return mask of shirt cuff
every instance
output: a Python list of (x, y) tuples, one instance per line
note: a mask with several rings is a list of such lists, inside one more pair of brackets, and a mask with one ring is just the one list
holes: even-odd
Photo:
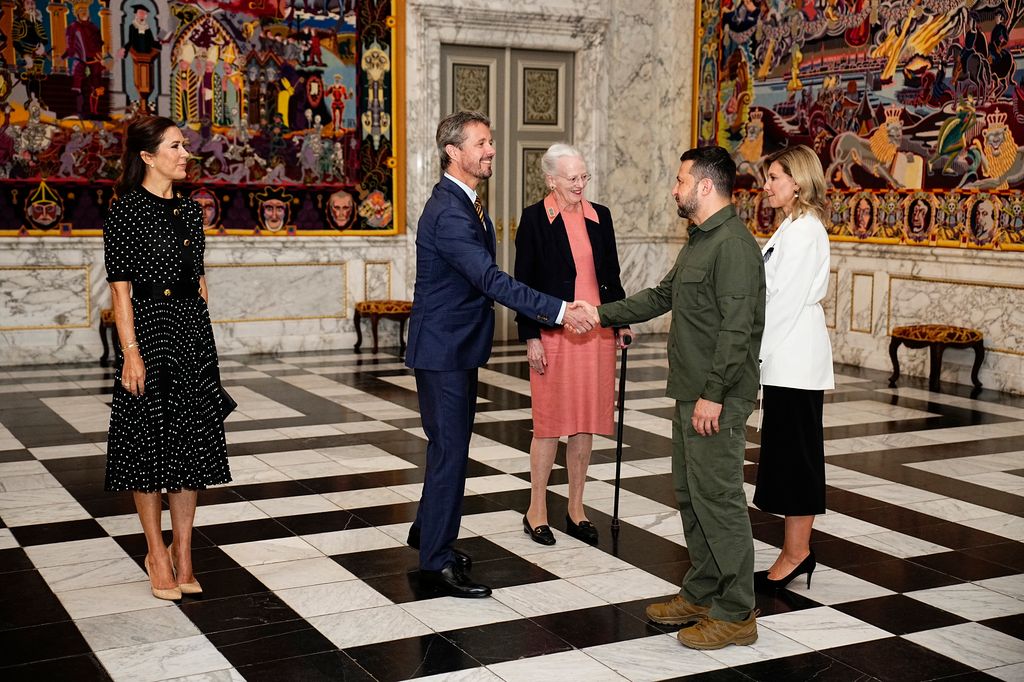
[(561, 325), (565, 311), (567, 307), (567, 302), (562, 301), (561, 305), (560, 310), (555, 320), (555, 325)]

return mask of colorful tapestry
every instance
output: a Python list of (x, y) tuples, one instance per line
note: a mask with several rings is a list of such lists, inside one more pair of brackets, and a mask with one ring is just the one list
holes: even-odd
[(129, 120), (148, 113), (168, 116), (180, 124), (191, 152), (187, 179), (175, 187), (203, 205), (208, 234), (293, 236), (393, 234), (401, 230), (402, 118), (399, 113), (402, 55), (401, 0), (127, 0), (120, 5), (102, 0), (73, 0), (65, 4), (40, 0), (2, 0), (0, 34), (0, 236), (99, 235), (118, 171), (123, 132)]
[(721, 145), (731, 151), (740, 171), (736, 203), (755, 235), (768, 235), (775, 229), (775, 215), (762, 197), (766, 156), (791, 144), (805, 144), (818, 152), (829, 184), (828, 227), (833, 239), (895, 244), (1024, 250), (1024, 141), (1023, 0), (799, 0), (697, 0), (699, 43), (695, 60), (694, 135), (696, 145)]

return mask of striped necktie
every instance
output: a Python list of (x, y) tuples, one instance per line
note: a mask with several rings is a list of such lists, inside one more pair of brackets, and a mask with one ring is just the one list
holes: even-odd
[(483, 205), (481, 200), (478, 195), (474, 200), (474, 205), (476, 213), (479, 219), (483, 225), (486, 231), (486, 226), (485, 215)]

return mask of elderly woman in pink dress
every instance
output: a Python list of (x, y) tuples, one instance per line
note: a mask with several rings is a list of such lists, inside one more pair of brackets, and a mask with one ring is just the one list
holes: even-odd
[[(546, 496), (548, 481), (561, 437), (567, 437), (566, 466), (568, 473), (568, 511), (565, 521), (567, 534), (591, 544), (599, 542), (597, 529), (587, 518), (583, 502), (584, 486), (595, 434), (609, 435), (613, 433), (615, 354), (628, 330), (597, 327), (583, 336), (540, 327), (536, 322), (520, 315), (516, 317), (520, 339), (526, 342), (530, 372), (534, 434), (531, 446), (531, 504), (523, 520), (524, 532), (536, 542), (550, 546), (556, 542), (549, 525)], [(587, 201), (583, 195), (591, 176), (579, 151), (568, 144), (552, 144), (540, 162), (550, 192), (543, 200), (524, 209), (516, 237), (515, 278), (540, 291), (568, 300), (585, 300), (596, 305), (624, 298), (611, 215), (607, 207)]]

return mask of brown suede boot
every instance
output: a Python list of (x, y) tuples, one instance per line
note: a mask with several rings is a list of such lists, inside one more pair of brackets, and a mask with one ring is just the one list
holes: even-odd
[(676, 636), (682, 644), (690, 648), (706, 650), (719, 649), (731, 644), (740, 645), (749, 645), (754, 643), (758, 638), (756, 623), (757, 610), (754, 610), (746, 620), (736, 622), (720, 620), (708, 617), (700, 620), (691, 627), (681, 629)]
[(650, 620), (660, 624), (679, 625), (701, 620), (706, 618), (710, 607), (692, 604), (678, 594), (671, 600), (667, 602), (654, 603), (646, 607), (646, 615)]

